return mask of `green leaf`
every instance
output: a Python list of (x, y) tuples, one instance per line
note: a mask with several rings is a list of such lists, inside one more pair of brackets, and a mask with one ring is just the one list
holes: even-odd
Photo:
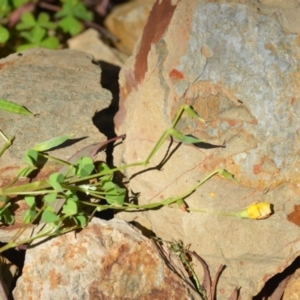
[(51, 203), (55, 201), (57, 197), (57, 193), (48, 193), (50, 194), (46, 194), (43, 198), (43, 201), (47, 203)]
[(77, 225), (78, 225), (82, 228), (86, 226), (87, 222), (87, 220), (85, 216), (81, 215), (76, 215), (78, 216), (74, 216), (73, 218)]
[(23, 220), (25, 224), (31, 223), (34, 218), (36, 217), (37, 213), (35, 210), (31, 209), (27, 210), (26, 210), (23, 216)]
[(80, 176), (81, 177), (89, 176), (93, 171), (95, 167), (94, 166), (93, 160), (89, 157), (82, 157), (79, 162), (78, 164), (78, 168), (76, 174)]
[(113, 174), (113, 173), (107, 164), (102, 162), (103, 163), (100, 163), (98, 167), (98, 171), (100, 174), (101, 177), (101, 173), (104, 173), (111, 174), (109, 173)]
[(72, 10), (74, 6), (79, 1), (77, 0), (61, 0), (61, 1), (63, 4), (61, 10), (55, 14), (55, 17), (59, 18), (67, 16), (72, 16), (73, 14)]
[(15, 220), (15, 218), (11, 211), (7, 208), (3, 210), (0, 213), (1, 220), (3, 217), (4, 222), (9, 225), (13, 224)]
[(32, 0), (12, 0), (13, 5), (16, 9), (17, 8), (23, 5), (24, 4), (25, 4), (31, 1)]
[(116, 195), (106, 195), (105, 197), (106, 201), (110, 204), (122, 206), (124, 204), (125, 194), (125, 190), (122, 194)]
[(62, 144), (66, 141), (72, 137), (73, 137), (74, 134), (68, 134), (70, 135), (59, 136), (48, 140), (41, 143), (37, 145), (32, 149), (34, 149), (39, 152), (42, 152), (47, 151)]
[(170, 131), (170, 135), (179, 141), (186, 144), (194, 144), (204, 142), (204, 140), (196, 138), (191, 136), (185, 135), (178, 131), (174, 129), (171, 129)]
[(31, 33), (33, 40), (32, 42), (36, 44), (37, 44), (38, 47), (39, 44), (45, 36), (46, 34), (46, 30), (40, 27), (40, 26), (36, 26), (32, 29)]
[(64, 180), (64, 176), (60, 173), (54, 173), (49, 176), (49, 181), (48, 179), (49, 184), (53, 187), (54, 190), (58, 192), (62, 192), (63, 190), (61, 184)]
[(7, 17), (7, 16), (11, 10), (12, 8), (9, 1), (7, 0), (1, 0), (0, 3), (0, 19)]
[(235, 180), (236, 180), (234, 177), (234, 175), (223, 169), (218, 169), (220, 170), (217, 170), (219, 175), (220, 175), (226, 179)]
[(65, 33), (69, 33), (73, 36), (79, 33), (81, 33), (80, 32), (82, 28), (80, 22), (76, 20), (76, 19), (71, 16), (68, 16), (59, 21), (59, 25), (63, 31)]
[(18, 114), (31, 115), (33, 115), (28, 109), (21, 105), (14, 103), (14, 102), (2, 99), (0, 99), (0, 110), (4, 110), (10, 112)]
[(33, 36), (32, 36), (31, 32), (23, 31), (21, 33), (20, 31), (20, 36), (24, 38), (29, 42), (30, 42), (30, 43), (35, 45)]
[(73, 16), (83, 20), (86, 21), (92, 21), (93, 17), (92, 13), (88, 11), (86, 7), (83, 3), (80, 2), (76, 4), (73, 9)]
[(55, 23), (50, 21), (50, 17), (49, 14), (43, 12), (39, 14), (37, 20), (37, 24), (42, 27), (48, 29), (54, 29), (56, 28), (56, 24)]
[(22, 45), (17, 47), (17, 52), (19, 52), (29, 49), (37, 47), (37, 45), (33, 44), (24, 44)]
[(0, 196), (0, 202), (1, 202), (5, 203), (9, 201), (10, 198), (7, 196)]
[(25, 196), (25, 197), (24, 199), (27, 205), (32, 208), (33, 207), (35, 206), (35, 197), (33, 196)]
[[(99, 176), (101, 176), (101, 180), (103, 183), (108, 181), (112, 181), (113, 179), (113, 173), (110, 168), (109, 168), (107, 164), (103, 163), (101, 163), (98, 167), (98, 172), (100, 173)], [(103, 173), (105, 174), (106, 172), (106, 175), (102, 175)]]
[(25, 168), (21, 168), (18, 172), (17, 178), (18, 176), (18, 178), (23, 177), (28, 177), (32, 172), (36, 170), (36, 167), (23, 167)]
[(68, 200), (77, 201), (78, 201), (78, 197), (75, 192), (74, 192), (70, 190), (69, 189), (66, 193), (66, 196)]
[(78, 206), (77, 202), (73, 201), (69, 199), (68, 199), (64, 205), (63, 204), (63, 208), (62, 212), (67, 216), (69, 216), (76, 215), (78, 212)]
[(108, 203), (111, 204), (123, 205), (126, 193), (126, 189), (120, 187), (114, 183), (110, 181), (107, 181), (109, 182), (105, 182), (102, 186), (103, 191), (104, 189), (105, 194), (105, 198)]
[(45, 210), (42, 214), (41, 218), (43, 222), (48, 223), (50, 223), (55, 222), (60, 220), (60, 219), (56, 214), (49, 210)]
[(22, 14), (21, 19), (22, 22), (18, 24), (17, 23), (16, 29), (20, 30), (25, 29), (27, 29), (35, 26), (36, 24), (35, 18), (34, 18), (33, 14), (29, 12), (26, 12)]
[(38, 157), (38, 152), (32, 149), (26, 152), (24, 157), (23, 160), (30, 166), (36, 167), (35, 166), (37, 165)]
[(102, 187), (102, 189), (106, 192), (107, 192), (111, 191), (115, 189), (116, 184), (115, 184), (111, 181), (106, 181), (108, 182), (103, 182)]
[(0, 43), (6, 43), (9, 38), (10, 35), (8, 30), (5, 27), (1, 26), (0, 27)]
[(50, 17), (47, 13), (43, 12), (42, 12), (40, 13), (39, 14), (37, 20), (38, 25), (43, 26), (43, 24), (47, 24), (49, 23)]
[(41, 42), (40, 45), (42, 47), (50, 49), (56, 49), (58, 48), (60, 43), (59, 42), (58, 38), (57, 38), (53, 36), (49, 37), (48, 37)]

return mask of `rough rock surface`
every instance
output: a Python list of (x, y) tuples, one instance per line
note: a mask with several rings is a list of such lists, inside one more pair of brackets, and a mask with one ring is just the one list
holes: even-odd
[(153, 243), (144, 237), (135, 229), (124, 221), (115, 219), (108, 221), (93, 219), (87, 228), (76, 234), (72, 232), (48, 241), (37, 247), (27, 250), (25, 263), (22, 276), (17, 282), (13, 295), (15, 300), (24, 299), (24, 295), (29, 299), (131, 299), (201, 299), (188, 285), (184, 285), (182, 280), (167, 268), (165, 262), (159, 255)]
[[(30, 116), (19, 115), (0, 110), (0, 129), (8, 137), (16, 136), (12, 147), (4, 153), (0, 160), (0, 188), (15, 178), (18, 168), (26, 164), (21, 160), (26, 151), (41, 142), (57, 136), (74, 133), (74, 137), (71, 141), (71, 145), (48, 152), (52, 155), (67, 160), (74, 154), (86, 146), (106, 140), (106, 138), (93, 123), (95, 113), (109, 106), (111, 101), (111, 95), (109, 91), (102, 88), (100, 84), (101, 70), (97, 65), (93, 64), (91, 56), (83, 52), (72, 50), (60, 50), (54, 51), (42, 49), (36, 49), (14, 54), (0, 60), (0, 98), (12, 101), (23, 105), (37, 116)], [(0, 229), (0, 241), (5, 242), (13, 236), (19, 225), (19, 221), (24, 209), (28, 209), (27, 205), (20, 203), (16, 213), (17, 221), (10, 230)], [(57, 166), (50, 163), (38, 175), (37, 179), (45, 179)], [(0, 148), (4, 145), (4, 141), (1, 137)]]
[(298, 269), (290, 278), (286, 287), (282, 300), (299, 300), (300, 298), (300, 269)]
[[(136, 214), (119, 214), (123, 218), (135, 221), (165, 239), (182, 239), (202, 256), (214, 272), (221, 263), (228, 265), (219, 282), (217, 300), (226, 299), (234, 287), (241, 287), (241, 299), (250, 299), (257, 294), (268, 279), (288, 266), (300, 253), (299, 228), (299, 146), (299, 78), (300, 40), (299, 35), (287, 33), (276, 19), (258, 12), (256, 7), (233, 3), (205, 3), (208, 1), (166, 0), (155, 2), (139, 44), (135, 48), (134, 55), (128, 60), (120, 75), (120, 109), (115, 121), (119, 134), (126, 133), (123, 163), (131, 163), (144, 160), (164, 130), (171, 125), (171, 121), (182, 104), (189, 103), (207, 121), (208, 125), (189, 119), (184, 115), (177, 128), (182, 131), (204, 139), (213, 144), (226, 144), (226, 148), (198, 147), (182, 145), (175, 151), (171, 152), (177, 144), (173, 144), (170, 151), (172, 155), (160, 171), (150, 170), (133, 177), (141, 168), (133, 168), (127, 171), (127, 176), (132, 178), (129, 188), (135, 193), (140, 193), (139, 203), (143, 204), (158, 201), (171, 196), (179, 195), (215, 169), (221, 167), (234, 174), (240, 184), (214, 177), (186, 199), (190, 207), (207, 209), (211, 211), (237, 211), (256, 201), (268, 201), (274, 205), (274, 216), (264, 221), (245, 220), (198, 213), (187, 213), (171, 208)], [(151, 167), (160, 164), (170, 143), (166, 142), (151, 161)]]
[(117, 5), (107, 17), (105, 21), (106, 27), (120, 40), (115, 44), (120, 50), (130, 55), (136, 42), (140, 37), (143, 29), (148, 17), (150, 11), (155, 0), (134, 0), (128, 2), (121, 5)]
[(105, 61), (108, 63), (116, 65), (121, 67), (128, 57), (127, 55), (123, 53), (118, 50), (108, 46), (100, 39), (100, 34), (94, 29), (91, 28), (86, 31), (68, 40), (69, 49), (77, 50), (85, 52), (91, 54), (96, 60), (100, 60)]

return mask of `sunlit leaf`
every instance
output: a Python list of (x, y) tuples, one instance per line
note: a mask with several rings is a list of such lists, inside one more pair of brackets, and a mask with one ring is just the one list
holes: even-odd
[(68, 134), (70, 135), (58, 136), (43, 142), (35, 146), (33, 149), (39, 152), (42, 152), (47, 151), (62, 144), (66, 141), (72, 137), (73, 137), (74, 134)]
[(68, 199), (64, 205), (63, 204), (63, 208), (62, 212), (67, 216), (69, 216), (76, 215), (78, 211), (78, 204), (76, 202), (69, 199)]
[(38, 157), (38, 152), (32, 149), (26, 152), (24, 157), (23, 160), (29, 165), (35, 167), (37, 165)]
[(1, 202), (5, 203), (9, 201), (9, 197), (7, 196), (0, 196), (0, 202)]
[(43, 28), (39, 26), (36, 26), (32, 29), (31, 34), (32, 38), (32, 42), (36, 44), (38, 46), (41, 41), (42, 41), (46, 34), (46, 30)]
[(35, 169), (36, 171), (36, 167), (23, 167), (25, 168), (21, 168), (18, 172), (18, 178), (23, 177), (28, 177)]
[(1, 26), (0, 27), (0, 43), (6, 43), (10, 36), (10, 33), (9, 32), (5, 27)]
[(56, 49), (58, 48), (60, 43), (59, 42), (58, 38), (53, 36), (49, 37), (48, 37), (41, 42), (40, 41), (40, 46), (45, 48), (52, 49)]
[(31, 223), (34, 218), (36, 217), (37, 213), (35, 210), (31, 209), (27, 210), (26, 210), (23, 216), (23, 220), (25, 224)]
[(33, 196), (25, 196), (24, 201), (25, 199), (26, 204), (30, 207), (36, 206), (35, 205), (35, 197)]
[(62, 192), (63, 190), (61, 184), (64, 180), (64, 176), (60, 173), (55, 172), (57, 173), (53, 173), (49, 176), (49, 180), (48, 181), (55, 191), (56, 190), (58, 192)]
[(92, 159), (88, 157), (82, 157), (78, 164), (78, 168), (76, 174), (80, 176), (80, 177), (84, 177), (89, 175), (93, 172), (94, 168), (94, 164)]
[(80, 22), (73, 17), (72, 16), (68, 16), (59, 21), (59, 24), (62, 29), (64, 33), (69, 33), (73, 36), (79, 33), (81, 33), (80, 32), (82, 28)]
[(87, 220), (85, 216), (81, 215), (76, 215), (78, 216), (74, 216), (73, 218), (77, 224), (78, 225), (82, 228), (86, 226)]
[(59, 218), (56, 214), (49, 210), (45, 210), (42, 214), (41, 218), (43, 222), (48, 223), (55, 222), (59, 220)]
[(0, 99), (0, 110), (4, 110), (13, 113), (27, 115), (33, 115), (30, 111), (23, 106), (15, 103), (14, 102), (2, 99)]
[(48, 193), (50, 194), (46, 194), (43, 198), (44, 202), (51, 203), (55, 201), (57, 197), (57, 193)]

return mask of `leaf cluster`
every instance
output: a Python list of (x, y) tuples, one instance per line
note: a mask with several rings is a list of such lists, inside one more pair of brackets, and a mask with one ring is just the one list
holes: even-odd
[(83, 22), (89, 22), (93, 20), (93, 14), (85, 5), (81, 0), (64, 0), (54, 1), (55, 5), (46, 2), (33, 0), (0, 0), (0, 46), (5, 47), (11, 44), (14, 51), (21, 51), (35, 47), (42, 47), (52, 49), (56, 49), (60, 46), (61, 42), (69, 36), (73, 36), (81, 32), (84, 26)]
[[(41, 143), (35, 146), (26, 153), (23, 159), (26, 164), (26, 166), (19, 169), (17, 176), (8, 184), (0, 189), (0, 220), (3, 224), (12, 225), (15, 221), (14, 209), (12, 209), (14, 201), (20, 201), (24, 200), (28, 207), (23, 216), (23, 224), (47, 224), (51, 226), (46, 226), (49, 230), (42, 230), (34, 236), (22, 242), (22, 244), (28, 243), (37, 238), (44, 236), (48, 236), (59, 235), (72, 230), (84, 228), (89, 220), (97, 210), (103, 210), (118, 207), (122, 207), (124, 204), (126, 189), (118, 186), (113, 180), (113, 171), (104, 163), (100, 163), (96, 164), (93, 159), (87, 156), (83, 156), (74, 163), (70, 163), (51, 156), (45, 152), (60, 145), (73, 136), (71, 133), (70, 135), (60, 136)], [(49, 161), (53, 160), (68, 169), (62, 168), (57, 172), (51, 173), (47, 179), (18, 185), (19, 180), (25, 177), (30, 177), (33, 172), (38, 170), (45, 160)], [(13, 240), (9, 247), (16, 246), (16, 244)], [(2, 134), (6, 139), (9, 145), (11, 140), (9, 140)], [(97, 206), (104, 201), (104, 205)], [(60, 170), (66, 170), (64, 173)], [(5, 245), (5, 249), (9, 246)]]

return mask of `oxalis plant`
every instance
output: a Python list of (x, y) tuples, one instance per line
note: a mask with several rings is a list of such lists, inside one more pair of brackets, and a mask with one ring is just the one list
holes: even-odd
[[(198, 182), (192, 187), (176, 197), (171, 197), (158, 202), (139, 205), (126, 201), (126, 189), (115, 183), (114, 178), (114, 173), (135, 166), (142, 166), (147, 167), (151, 159), (169, 136), (182, 143), (187, 144), (201, 143), (203, 140), (190, 136), (185, 135), (176, 130), (176, 126), (183, 113), (202, 122), (206, 122), (189, 106), (185, 104), (176, 115), (170, 127), (162, 135), (144, 162), (137, 162), (111, 169), (105, 162), (95, 162), (93, 159), (96, 152), (103, 149), (104, 143), (90, 145), (74, 155), (68, 162), (51, 156), (47, 152), (70, 139), (73, 135), (59, 136), (41, 143), (26, 152), (24, 159), (27, 165), (19, 170), (14, 180), (5, 186), (0, 188), (0, 221), (8, 226), (12, 225), (15, 221), (13, 209), (15, 203), (24, 200), (28, 207), (23, 216), (23, 224), (13, 239), (0, 249), (0, 253), (10, 248), (25, 246), (38, 239), (61, 235), (68, 232), (85, 228), (96, 212), (112, 209), (118, 211), (155, 209), (177, 203), (179, 208), (185, 211), (203, 212), (235, 217), (257, 219), (267, 218), (271, 213), (270, 204), (265, 202), (255, 203), (237, 213), (225, 212), (210, 212), (200, 209), (187, 208), (184, 201), (193, 192), (214, 175), (219, 175), (230, 180), (234, 180), (233, 175), (223, 169), (217, 169)], [(53, 161), (61, 165), (61, 169), (51, 174), (47, 179), (35, 181), (20, 185), (20, 179), (24, 177), (30, 177), (33, 171), (41, 168), (41, 162)], [(27, 109), (14, 103), (0, 99), (0, 108), (10, 112), (32, 115)], [(0, 131), (1, 137), (5, 140), (5, 144), (0, 153), (0, 157), (12, 144), (14, 138), (8, 138)], [(27, 230), (29, 225), (34, 225), (30, 236), (24, 237), (23, 233)]]

